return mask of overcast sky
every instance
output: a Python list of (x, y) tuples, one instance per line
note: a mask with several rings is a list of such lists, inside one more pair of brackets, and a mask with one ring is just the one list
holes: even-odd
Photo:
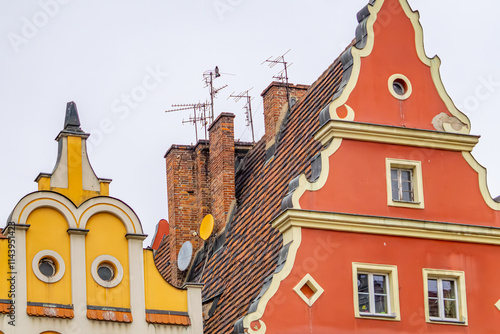
[[(223, 75), (215, 81), (216, 86), (230, 85), (221, 91), (215, 103), (216, 113), (227, 111), (235, 113), (236, 137), (247, 142), (252, 137), (245, 125), (243, 103), (226, 99), (230, 94), (252, 88), (256, 138), (264, 133), (261, 94), (278, 70), (260, 64), (271, 56), (278, 56), (291, 48), (285, 59), (293, 63), (289, 70), (290, 83), (310, 84), (332, 63), (354, 36), (357, 13), (368, 0), (276, 0), (191, 0), (185, 1), (161, 0), (109, 0), (105, 1), (87, 0), (0, 0), (0, 153), (3, 184), (0, 188), (0, 219), (7, 219), (13, 208), (24, 195), (37, 190), (37, 185), (33, 181), (40, 172), (51, 172), (56, 161), (57, 145), (54, 139), (63, 126), (66, 102), (73, 101), (77, 103), (83, 130), (91, 134), (89, 148), (91, 162), (98, 177), (111, 178), (110, 193), (130, 205), (141, 219), (145, 233), (153, 235), (156, 222), (167, 217), (165, 164), (163, 156), (170, 145), (195, 143), (194, 127), (181, 123), (190, 113), (164, 113), (174, 104), (204, 101), (209, 97), (202, 81), (202, 73), (218, 65)], [(412, 0), (409, 5), (420, 12), (427, 56), (439, 55), (442, 61), (441, 74), (445, 87), (457, 106), (471, 118), (472, 133), (483, 136), (472, 154), (488, 170), (489, 189), (494, 197), (500, 195), (500, 157), (498, 153), (500, 110), (499, 19), (500, 2), (490, 0)]]

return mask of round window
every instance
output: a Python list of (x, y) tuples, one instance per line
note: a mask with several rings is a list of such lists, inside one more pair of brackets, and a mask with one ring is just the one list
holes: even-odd
[(395, 79), (393, 83), (393, 88), (396, 94), (403, 96), (406, 92), (407, 90), (406, 83), (401, 79)]
[(115, 270), (113, 266), (111, 264), (107, 263), (100, 263), (98, 267), (97, 272), (98, 276), (104, 281), (108, 282), (113, 280), (115, 276)]
[(411, 95), (412, 91), (412, 87), (410, 82), (408, 78), (401, 74), (394, 74), (389, 78), (388, 83), (390, 93), (396, 98), (400, 100), (405, 100)]
[(110, 255), (100, 255), (93, 260), (91, 267), (91, 272), (92, 276), (96, 282), (103, 287), (108, 288), (112, 288), (117, 286), (122, 281), (123, 277), (123, 268), (119, 261), (114, 257)]
[(51, 258), (47, 257), (44, 257), (39, 261), (38, 266), (41, 273), (45, 276), (49, 278), (54, 276), (55, 275), (57, 270), (55, 261)]
[(48, 283), (53, 283), (57, 282), (62, 279), (65, 273), (65, 263), (63, 259), (57, 252), (50, 250), (42, 250), (35, 255), (32, 260), (32, 268), (33, 272), (38, 279), (43, 282)]

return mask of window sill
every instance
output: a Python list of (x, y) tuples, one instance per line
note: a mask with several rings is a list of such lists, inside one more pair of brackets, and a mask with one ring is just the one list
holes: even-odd
[(428, 323), (445, 324), (463, 325), (467, 325), (466, 321), (450, 319), (433, 318), (429, 318)]
[(357, 317), (355, 318), (362, 318), (369, 319), (382, 320), (399, 321), (398, 315), (394, 313), (388, 314), (365, 313), (361, 313), (361, 312), (355, 316)]
[(422, 202), (411, 201), (399, 200), (394, 200), (393, 198), (392, 202), (400, 203), (409, 204), (413, 204), (418, 205)]
[(418, 209), (424, 209), (424, 205), (423, 202), (402, 201), (398, 200), (393, 200), (391, 199), (388, 203), (389, 206), (398, 207), (402, 207)]

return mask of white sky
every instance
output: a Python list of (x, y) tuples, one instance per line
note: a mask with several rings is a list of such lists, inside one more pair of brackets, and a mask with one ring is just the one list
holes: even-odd
[[(77, 103), (83, 130), (91, 134), (90, 160), (98, 177), (112, 178), (110, 195), (123, 200), (135, 210), (142, 222), (145, 232), (151, 236), (158, 220), (167, 218), (165, 164), (163, 156), (171, 144), (189, 144), (195, 142), (193, 126), (181, 124), (189, 113), (165, 114), (172, 104), (204, 101), (208, 96), (202, 82), (202, 73), (218, 65), (222, 73), (228, 73), (215, 81), (216, 86), (229, 85), (216, 100), (216, 112), (229, 111), (236, 114), (236, 137), (250, 141), (250, 131), (245, 130), (244, 104), (226, 100), (230, 93), (252, 88), (256, 138), (263, 134), (263, 120), (260, 94), (279, 69), (260, 65), (269, 56), (277, 56), (292, 48), (286, 59), (293, 63), (289, 71), (290, 83), (310, 84), (326, 69), (354, 37), (357, 13), (369, 0), (274, 0), (190, 0), (186, 1), (158, 0), (131, 1), (127, 0), (30, 0), (16, 1), (0, 0), (0, 151), (3, 185), (0, 189), (0, 219), (7, 219), (12, 209), (25, 194), (38, 190), (34, 179), (41, 172), (51, 172), (56, 161), (57, 145), (54, 139), (63, 126), (66, 103), (73, 100)], [(500, 158), (498, 154), (500, 109), (499, 19), (500, 2), (489, 0), (466, 1), (462, 0), (410, 0), (411, 7), (421, 13), (427, 56), (439, 55), (442, 61), (441, 74), (447, 91), (459, 108), (468, 115), (472, 123), (472, 133), (483, 136), (473, 153), (476, 159), (488, 169), (489, 188), (494, 197), (500, 195)], [(122, 99), (133, 91), (140, 92), (145, 77), (151, 71), (160, 72), (157, 82), (150, 80), (146, 97), (128, 107)], [(30, 30), (28, 26), (36, 23), (39, 27)]]

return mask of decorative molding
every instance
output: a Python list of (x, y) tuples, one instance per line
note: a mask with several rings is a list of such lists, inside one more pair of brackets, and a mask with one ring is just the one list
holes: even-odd
[[(301, 243), (301, 231), (300, 227), (294, 227), (283, 233), (283, 244), (291, 243), (286, 261), (281, 270), (273, 275), (269, 286), (260, 299), (256, 307), (256, 311), (249, 313), (237, 322), (237, 326), (239, 324), (250, 333), (255, 334), (262, 334), (266, 332), (266, 326), (264, 322), (260, 320), (263, 315), (268, 302), (277, 292), (281, 283), (290, 273), (293, 267), (298, 249)], [(259, 323), (259, 329), (251, 328), (251, 324), (255, 322)]]
[(492, 197), (487, 184), (487, 172), (485, 168), (477, 162), (470, 152), (462, 152), (463, 156), (471, 168), (473, 168), (478, 174), (478, 178), (479, 188), (485, 202), (492, 210), (500, 211), (500, 203), (495, 201)]
[[(314, 279), (308, 272), (302, 279), (293, 289), (304, 302), (310, 307), (314, 304), (317, 299), (323, 294), (324, 290)], [(309, 299), (301, 290), (304, 285), (308, 285), (311, 290), (313, 291), (313, 294)], [(312, 290), (313, 287), (316, 291)], [(312, 285), (312, 289), (311, 287), (310, 285)]]
[(143, 235), (142, 226), (139, 219), (133, 210), (126, 204), (120, 200), (112, 197), (100, 196), (89, 199), (77, 207), (66, 197), (56, 192), (50, 191), (37, 191), (27, 195), (18, 202), (11, 215), (10, 220), (15, 223), (16, 229), (25, 224), (31, 212), (39, 208), (48, 207), (56, 210), (64, 216), (68, 224), (68, 232), (79, 230), (84, 231), (87, 221), (94, 215), (98, 213), (109, 213), (119, 218), (126, 228), (127, 234), (132, 234)]
[(329, 212), (312, 211), (289, 209), (278, 216), (272, 223), (273, 227), (279, 229), (281, 233), (286, 233), (289, 229), (298, 227), (357, 233), (374, 234), (416, 238), (462, 242), (483, 244), (500, 245), (500, 228), (441, 222), (385, 217)]
[(445, 150), (470, 152), (479, 141), (479, 136), (443, 132), (399, 127), (367, 123), (353, 122), (338, 120), (331, 120), (316, 132), (315, 139), (324, 144), (333, 138), (341, 138), (381, 143)]

